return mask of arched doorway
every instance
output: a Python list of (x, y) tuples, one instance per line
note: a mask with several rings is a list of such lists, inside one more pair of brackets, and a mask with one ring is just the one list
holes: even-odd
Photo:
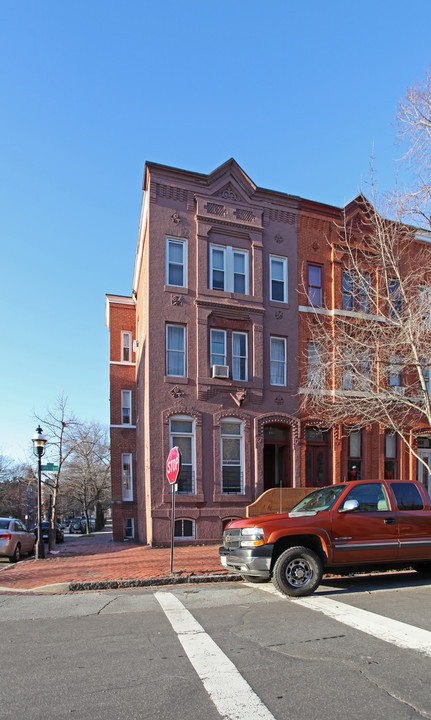
[(264, 426), (263, 470), (264, 486), (264, 491), (274, 488), (288, 487), (292, 487), (290, 448), (290, 426), (270, 424)]

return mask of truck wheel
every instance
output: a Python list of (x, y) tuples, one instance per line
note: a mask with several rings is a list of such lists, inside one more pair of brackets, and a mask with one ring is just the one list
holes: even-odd
[(266, 578), (261, 576), (257, 576), (242, 574), (241, 577), (242, 577), (244, 581), (257, 584), (260, 583), (264, 583), (269, 582), (269, 578)]
[(312, 594), (316, 589), (320, 583), (323, 572), (323, 564), (319, 556), (313, 551), (305, 547), (298, 546), (286, 549), (278, 558), (274, 566), (272, 580), (275, 587), (281, 592), (286, 595), (294, 597), (306, 596)]

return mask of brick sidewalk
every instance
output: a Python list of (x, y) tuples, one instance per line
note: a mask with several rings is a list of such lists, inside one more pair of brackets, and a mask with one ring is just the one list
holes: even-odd
[[(2, 558), (0, 562), (0, 592), (24, 591), (64, 583), (93, 583), (123, 580), (127, 581), (166, 578), (170, 578), (170, 548), (153, 548), (129, 543), (113, 542), (110, 532), (105, 531), (89, 537), (81, 536), (69, 538), (57, 548), (59, 554), (49, 555), (43, 560), (25, 559), (16, 564), (11, 564)], [(217, 545), (207, 546), (174, 547), (174, 577), (186, 579), (191, 576), (222, 576), (228, 574), (221, 568)]]

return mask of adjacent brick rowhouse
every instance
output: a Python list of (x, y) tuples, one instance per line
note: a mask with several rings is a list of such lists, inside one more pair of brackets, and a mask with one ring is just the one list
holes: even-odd
[[(307, 328), (311, 315), (307, 312), (306, 277), (310, 263), (322, 279), (323, 300), (329, 308), (338, 305), (341, 295), (341, 271), (332, 258), (329, 241), (336, 225), (342, 223), (343, 210), (257, 187), (232, 158), (207, 176), (147, 162), (145, 169), (142, 208), (131, 297), (106, 295), (106, 320), (110, 333), (112, 484), (114, 539), (133, 538), (152, 545), (170, 544), (171, 488), (164, 474), (169, 449), (174, 443), (182, 449), (183, 467), (176, 497), (175, 535), (180, 543), (218, 543), (227, 520), (245, 516), (246, 508), (267, 489), (316, 486), (345, 479), (349, 471), (347, 441), (341, 428), (323, 432), (313, 419), (299, 417), (299, 389), (306, 384), (305, 356), (308, 339)], [(362, 475), (375, 477), (383, 473), (384, 432), (371, 428), (362, 434)], [(415, 466), (400, 451), (400, 474), (406, 478)]]

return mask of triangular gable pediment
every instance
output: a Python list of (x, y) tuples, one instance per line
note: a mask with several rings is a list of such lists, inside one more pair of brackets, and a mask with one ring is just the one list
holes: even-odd
[(225, 201), (238, 202), (248, 202), (254, 194), (256, 190), (256, 186), (241, 168), (235, 160), (232, 158), (208, 175), (208, 188), (211, 194), (215, 197), (219, 197)]

